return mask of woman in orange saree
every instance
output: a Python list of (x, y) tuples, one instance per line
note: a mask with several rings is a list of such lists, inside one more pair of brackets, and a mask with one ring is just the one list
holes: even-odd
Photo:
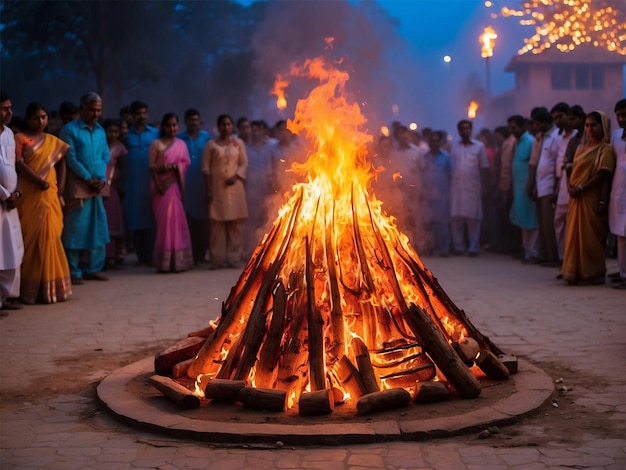
[(181, 139), (175, 138), (178, 131), (178, 116), (173, 113), (167, 113), (163, 118), (161, 125), (161, 135), (159, 139), (153, 141), (149, 149), (149, 165), (152, 178), (151, 185), (152, 204), (157, 226), (157, 232), (154, 250), (154, 264), (159, 272), (180, 272), (193, 267), (193, 260), (190, 235), (183, 202), (185, 174), (190, 164), (190, 158), (186, 144)]
[(565, 252), (562, 269), (563, 279), (569, 284), (604, 284), (606, 269), (605, 244), (608, 233), (608, 198), (610, 191), (610, 180), (616, 165), (615, 154), (609, 142), (608, 120), (606, 114), (600, 111), (594, 111), (587, 116), (585, 123), (585, 135), (575, 154), (568, 186), (569, 193), (571, 197), (567, 215), (567, 224), (565, 238)]
[(32, 103), (27, 107), (25, 119), (29, 129), (25, 132), (16, 134), (16, 166), (20, 181), (20, 190), (23, 196), (19, 199), (18, 208), (24, 241), (25, 252), (21, 268), (21, 280), (20, 299), (24, 304), (43, 303), (53, 303), (66, 300), (72, 293), (69, 267), (61, 239), (61, 234), (63, 229), (62, 194), (65, 182), (65, 162), (64, 157), (69, 147), (66, 143), (54, 136), (44, 132), (48, 122), (48, 113), (40, 103)]

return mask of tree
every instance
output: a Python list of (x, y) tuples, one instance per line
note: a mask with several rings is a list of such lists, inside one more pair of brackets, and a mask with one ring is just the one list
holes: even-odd
[(129, 83), (139, 80), (159, 80), (159, 69), (150, 59), (149, 39), (155, 30), (172, 33), (167, 22), (168, 13), (173, 7), (173, 2), (132, 2), (96, 0), (88, 2), (66, 1), (37, 1), (3, 2), (1, 11), (3, 24), (0, 38), (7, 57), (21, 57), (34, 65), (35, 70), (49, 72), (55, 70), (71, 70), (79, 74), (91, 74), (95, 81), (97, 91), (103, 95), (108, 85), (115, 85), (114, 77), (119, 78), (120, 72), (125, 71), (127, 66), (132, 65), (133, 69), (126, 73)]

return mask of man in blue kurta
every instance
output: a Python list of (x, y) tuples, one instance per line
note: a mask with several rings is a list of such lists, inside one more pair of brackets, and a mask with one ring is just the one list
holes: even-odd
[(194, 262), (196, 265), (204, 261), (208, 247), (209, 229), (208, 209), (205, 196), (204, 177), (202, 170), (202, 160), (204, 147), (211, 138), (208, 132), (203, 130), (199, 111), (192, 108), (185, 112), (184, 119), (186, 131), (179, 133), (178, 137), (186, 143), (190, 157), (191, 163), (186, 173), (184, 202), (191, 238)]
[(511, 133), (516, 138), (512, 168), (512, 178), (513, 200), (510, 211), (510, 219), (512, 224), (520, 228), (522, 233), (522, 243), (524, 250), (524, 257), (523, 262), (529, 264), (535, 264), (539, 262), (539, 234), (535, 203), (531, 199), (526, 190), (530, 174), (529, 164), (531, 156), (534, 139), (527, 130), (526, 119), (520, 115), (515, 115), (508, 118), (508, 126)]
[(130, 106), (133, 123), (129, 130), (125, 140), (128, 151), (126, 158), (125, 191), (124, 203), (126, 208), (127, 228), (130, 232), (138, 263), (147, 265), (151, 265), (155, 238), (155, 224), (150, 195), (150, 185), (151, 177), (149, 169), (148, 154), (149, 147), (153, 141), (159, 138), (159, 133), (158, 129), (147, 124), (148, 116), (148, 105), (139, 101), (133, 101)]
[[(102, 99), (98, 94), (91, 92), (82, 96), (80, 102), (79, 118), (66, 124), (61, 130), (60, 138), (70, 146), (66, 156), (68, 170), (66, 189), (66, 201), (64, 225), (62, 241), (65, 248), (73, 284), (82, 284), (82, 279), (99, 280), (109, 280), (102, 272), (105, 261), (105, 246), (109, 241), (107, 218), (100, 192), (105, 187), (105, 172), (110, 156), (106, 138), (106, 133), (98, 121), (102, 113)], [(89, 258), (85, 266), (80, 264), (82, 250), (89, 252)]]

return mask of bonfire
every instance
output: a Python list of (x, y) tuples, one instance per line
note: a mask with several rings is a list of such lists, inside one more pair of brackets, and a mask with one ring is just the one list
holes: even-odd
[[(300, 414), (329, 413), (338, 404), (358, 405), (360, 413), (404, 405), (426, 385), (434, 385), (445, 392), (465, 398), (477, 397), (481, 389), (474, 364), (482, 365), (487, 374), (506, 379), (509, 370), (496, 357), (502, 352), (474, 327), (465, 314), (451, 301), (430, 271), (426, 269), (406, 235), (397, 230), (394, 217), (385, 213), (382, 202), (370, 191), (377, 173), (368, 150), (373, 139), (365, 130), (366, 121), (358, 104), (348, 101), (345, 87), (350, 75), (328, 60), (317, 57), (291, 69), (292, 76), (305, 77), (317, 83), (306, 99), (299, 100), (288, 128), (307, 142), (308, 160), (291, 168), (301, 179), (286, 197), (275, 222), (251, 256), (224, 304), (220, 316), (186, 350), (189, 360), (163, 367), (165, 353), (156, 356), (156, 370), (162, 375), (181, 376), (181, 371), (196, 382), (196, 395), (208, 399), (233, 399), (258, 408), (283, 410), (298, 407)], [(283, 87), (290, 83), (281, 78)]]

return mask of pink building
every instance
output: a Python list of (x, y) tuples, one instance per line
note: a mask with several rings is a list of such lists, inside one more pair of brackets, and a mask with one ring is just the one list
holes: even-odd
[(590, 46), (580, 46), (569, 52), (561, 52), (553, 47), (538, 54), (528, 53), (513, 57), (504, 69), (515, 74), (515, 88), (493, 98), (489, 111), (489, 126), (503, 125), (509, 116), (515, 114), (529, 115), (532, 108), (538, 106), (544, 106), (550, 109), (554, 104), (563, 101), (571, 105), (580, 104), (586, 112), (597, 110), (605, 111), (612, 119), (615, 102), (624, 97), (624, 74), (623, 69), (626, 62), (626, 57), (616, 52), (610, 52), (603, 48)]

